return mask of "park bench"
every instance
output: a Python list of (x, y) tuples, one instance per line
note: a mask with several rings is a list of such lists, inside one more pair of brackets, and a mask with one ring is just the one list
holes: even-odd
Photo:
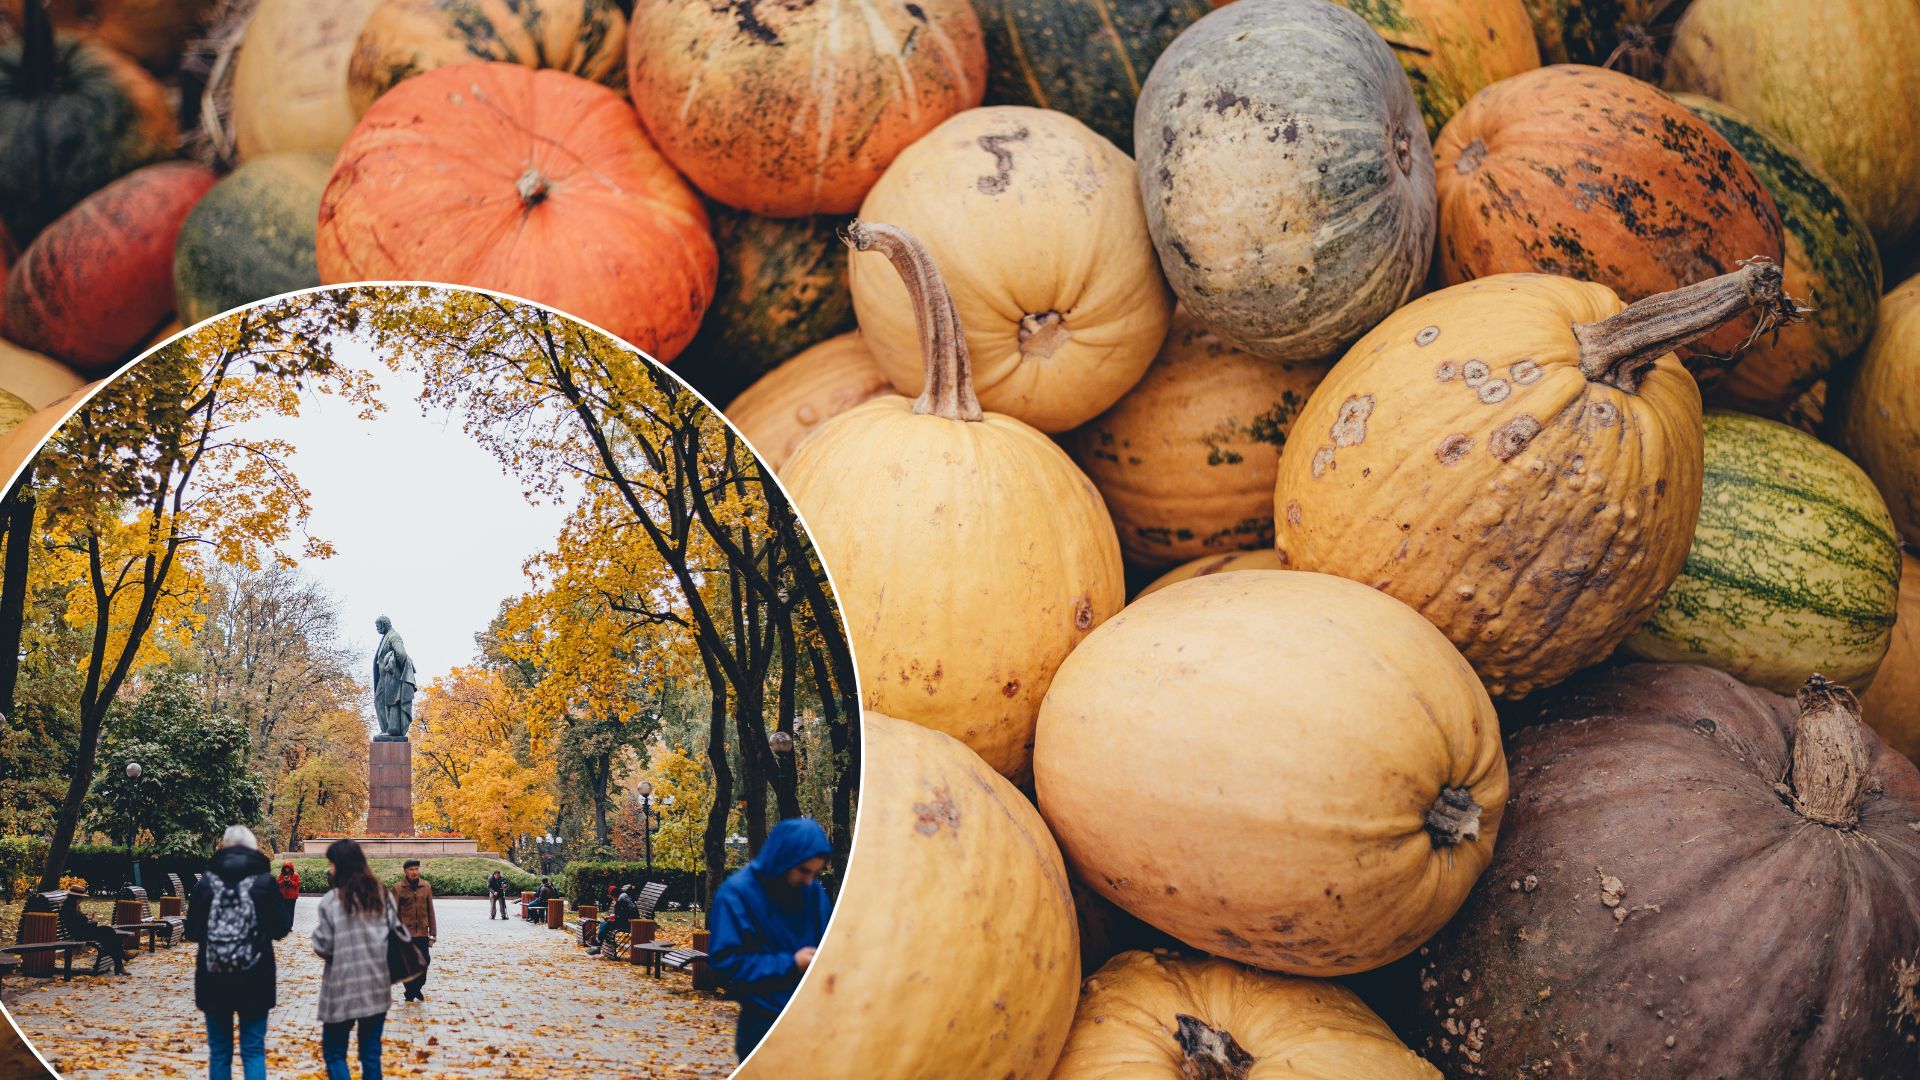
[[(33, 970), (41, 965), (27, 963), (28, 959), (59, 954), (63, 956), (63, 978), (71, 979), (74, 955), (80, 949), (95, 948), (95, 958), (91, 971), (96, 973), (111, 966), (111, 958), (100, 951), (96, 942), (79, 938), (84, 926), (79, 910), (79, 895), (62, 890), (30, 893), (24, 906), (15, 944), (0, 949), (0, 951), (20, 958), (23, 973), (50, 976), (54, 973), (50, 963), (42, 970)], [(53, 939), (29, 941), (30, 927), (36, 927), (45, 921), (29, 922), (31, 915), (54, 915)], [(123, 938), (133, 938), (137, 947), (137, 936), (121, 932)]]
[[(648, 883), (636, 894), (637, 920), (650, 920), (654, 918), (659, 904), (667, 889), (665, 883)], [(600, 941), (601, 957), (607, 959), (616, 959), (628, 951), (631, 943), (630, 926), (625, 928), (615, 926), (610, 935), (612, 942)]]
[(153, 949), (156, 939), (163, 939), (168, 948), (176, 945), (184, 936), (185, 919), (183, 915), (153, 917), (146, 890), (142, 886), (123, 886), (116, 898), (114, 925), (116, 929), (133, 931), (147, 934), (149, 952)]

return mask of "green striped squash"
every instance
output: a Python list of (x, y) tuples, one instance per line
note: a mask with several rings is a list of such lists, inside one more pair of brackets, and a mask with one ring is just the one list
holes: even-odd
[(305, 151), (270, 154), (249, 159), (215, 185), (195, 206), (183, 225), (174, 251), (174, 286), (179, 320), (187, 326), (256, 300), (320, 284), (315, 258), (315, 234), (321, 197), (331, 171), (333, 154)]
[(1027, 105), (1071, 114), (1131, 156), (1135, 107), (1140, 88), (1161, 52), (1188, 26), (1211, 10), (1207, 0), (983, 0), (975, 5), (986, 41), (989, 69), (984, 105)]
[(1867, 223), (1848, 202), (1832, 178), (1794, 146), (1723, 103), (1694, 94), (1672, 95), (1732, 144), (1773, 198), (1783, 225), (1785, 286), (1788, 294), (1813, 309), (1804, 320), (1761, 338), (1742, 353), (1715, 393), (1720, 401), (1746, 411), (1778, 416), (1833, 367), (1859, 351), (1871, 335), (1882, 284), (1880, 259)]
[(1632, 654), (1652, 660), (1693, 662), (1719, 668), (1751, 684), (1790, 694), (1814, 672), (1859, 690), (1867, 685), (1890, 646), (1902, 566), (1890, 512), (1869, 478), (1843, 454), (1799, 430), (1772, 421), (1735, 412), (1711, 410), (1705, 415), (1704, 494), (1693, 546), (1683, 570), (1650, 619), (1624, 646)]

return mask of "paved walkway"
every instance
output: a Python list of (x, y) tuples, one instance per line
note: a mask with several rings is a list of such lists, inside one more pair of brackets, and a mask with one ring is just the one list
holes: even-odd
[[(725, 1077), (732, 1068), (732, 1005), (692, 991), (686, 973), (666, 973), (657, 981), (635, 966), (586, 957), (570, 935), (514, 919), (489, 922), (483, 900), (443, 899), (436, 906), (440, 929), (423, 1003), (405, 1003), (397, 986), (386, 1029), (384, 1065), (387, 1077), (482, 1076), (495, 1080), (563, 1075), (680, 1078)], [(125, 978), (76, 976), (72, 982), (8, 978), (2, 1000), (23, 1032), (69, 1080), (137, 1075), (197, 1080), (207, 1074), (203, 1018), (192, 1004), (193, 945), (138, 955)], [(279, 1007), (270, 1015), (268, 1067), (274, 1077), (323, 1080), (316, 1003), (321, 964), (308, 943), (318, 898), (301, 898), (292, 935), (278, 945)]]

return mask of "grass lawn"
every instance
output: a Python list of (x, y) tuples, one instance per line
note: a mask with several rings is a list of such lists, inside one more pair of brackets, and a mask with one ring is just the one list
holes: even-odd
[[(537, 887), (539, 878), (503, 860), (469, 856), (422, 858), (421, 874), (440, 896), (484, 896), (486, 879), (496, 868), (508, 878), (511, 893), (517, 898), (519, 892)], [(282, 862), (291, 861), (301, 879), (303, 895), (324, 893), (329, 874), (329, 864), (322, 856), (272, 856), (272, 872), (277, 876)], [(404, 857), (369, 859), (371, 869), (382, 882), (390, 885), (402, 878)]]

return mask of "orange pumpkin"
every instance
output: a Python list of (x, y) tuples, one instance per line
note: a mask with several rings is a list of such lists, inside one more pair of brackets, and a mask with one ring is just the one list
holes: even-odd
[(216, 180), (211, 169), (189, 162), (165, 162), (137, 170), (100, 190), (53, 223), (37, 237), (7, 274), (4, 321), (10, 337), (21, 345), (59, 358), (85, 374), (103, 374), (119, 364), (166, 322), (174, 308), (173, 267), (175, 242), (188, 213)]
[(717, 256), (699, 198), (657, 152), (617, 93), (571, 74), (504, 63), (449, 65), (405, 81), (377, 100), (345, 142), (323, 196), (315, 245), (320, 281), (329, 284), (370, 279), (424, 279), (494, 289), (553, 306), (613, 332), (664, 362), (690, 342), (716, 286)]
[(729, 206), (775, 217), (852, 213), (896, 154), (951, 115), (982, 102), (987, 63), (979, 21), (967, 0), (923, 0), (906, 4), (710, 4), (663, 1), (637, 4), (630, 18), (627, 54), (629, 88), (636, 112), (666, 156), (706, 194)]
[[(1559, 64), (1499, 81), (1469, 101), (1446, 126), (1434, 148), (1440, 213), (1436, 278), (1446, 286), (1502, 272), (1539, 271), (1605, 284), (1629, 302), (1733, 271), (1741, 261), (1757, 256), (1783, 262), (1783, 231), (1775, 203), (1751, 168), (1712, 126), (1656, 88), (1624, 74), (1591, 67)], [(1758, 315), (1735, 320), (1701, 341), (1689, 358), (1696, 371), (1719, 371), (1738, 349), (1752, 335)]]

